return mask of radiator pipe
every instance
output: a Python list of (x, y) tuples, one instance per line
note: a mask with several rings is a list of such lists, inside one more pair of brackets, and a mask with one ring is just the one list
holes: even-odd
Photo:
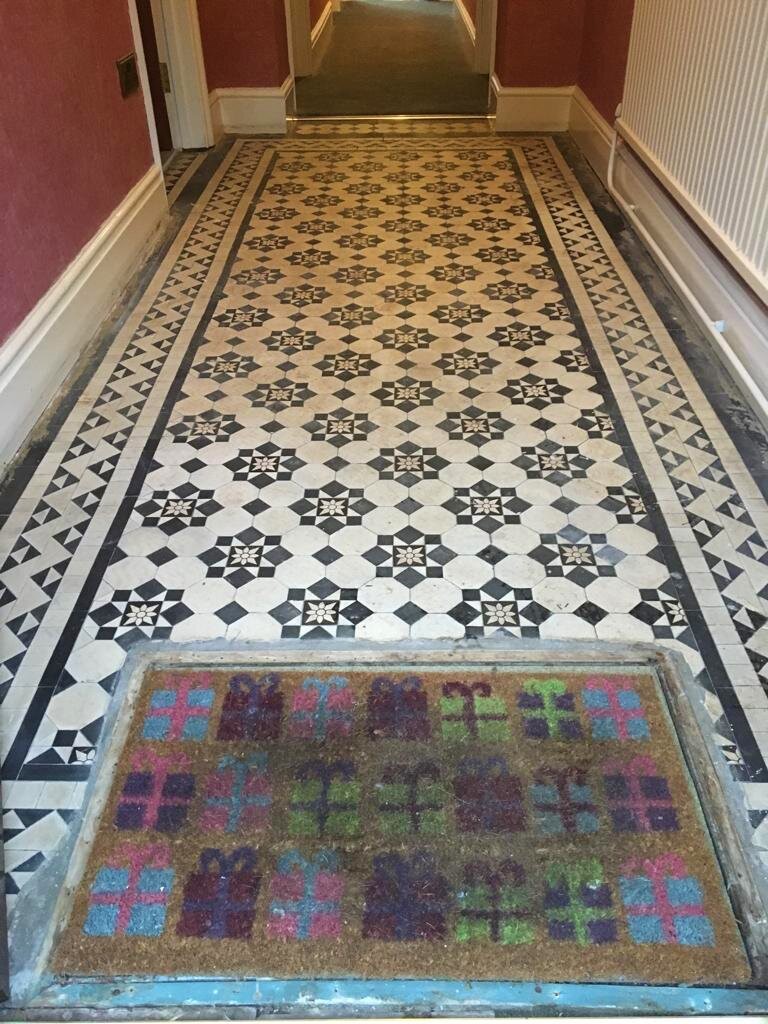
[(640, 236), (695, 316), (703, 329), (732, 369), (739, 383), (759, 410), (764, 422), (768, 422), (768, 401), (755, 384), (742, 362), (725, 339), (726, 322), (722, 320), (713, 320), (689, 286), (657, 243), (637, 214), (637, 207), (627, 202), (617, 189), (615, 182), (615, 166), (620, 143), (625, 142), (619, 132), (621, 107), (618, 107), (613, 129), (607, 176), (607, 187), (610, 195)]

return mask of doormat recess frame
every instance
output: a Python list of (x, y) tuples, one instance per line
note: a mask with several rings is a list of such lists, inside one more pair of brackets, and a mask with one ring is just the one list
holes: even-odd
[[(78, 882), (86, 869), (102, 812), (109, 798), (121, 753), (127, 740), (144, 680), (149, 672), (209, 669), (214, 672), (241, 669), (305, 672), (343, 670), (349, 673), (425, 670), (470, 673), (473, 669), (511, 673), (533, 671), (540, 676), (545, 666), (558, 673), (618, 672), (652, 673), (657, 679), (672, 730), (704, 813), (710, 837), (716, 840), (715, 849), (722, 872), (730, 881), (727, 889), (750, 961), (751, 977), (740, 982), (751, 986), (765, 984), (768, 977), (764, 932), (758, 925), (763, 916), (761, 895), (753, 880), (749, 856), (727, 813), (727, 795), (713, 758), (699, 724), (704, 707), (694, 708), (691, 694), (701, 695), (680, 657), (651, 645), (586, 645), (577, 643), (552, 647), (533, 645), (512, 649), (493, 641), (476, 645), (399, 645), (394, 649), (359, 644), (330, 643), (311, 651), (301, 644), (253, 645), (238, 652), (173, 646), (163, 649), (154, 644), (133, 653), (121, 680), (123, 699), (94, 778), (100, 780), (98, 791), (91, 792), (52, 926), (39, 961), (42, 976), (52, 980), (46, 965), (72, 910)], [(616, 983), (640, 987), (654, 984), (654, 980), (619, 978)], [(329, 977), (357, 978), (346, 970)], [(595, 984), (613, 984), (613, 978), (598, 979)], [(579, 978), (571, 984), (589, 983), (589, 978)], [(126, 973), (119, 976), (140, 978), (146, 975)], [(513, 984), (519, 975), (513, 973), (508, 981)], [(496, 979), (495, 972), (479, 976)], [(545, 984), (558, 978), (544, 977)]]

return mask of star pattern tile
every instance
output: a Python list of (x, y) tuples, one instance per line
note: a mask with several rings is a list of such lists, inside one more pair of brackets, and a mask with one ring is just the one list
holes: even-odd
[[(654, 641), (682, 653), (703, 688), (716, 742), (734, 779), (747, 785), (756, 846), (768, 864), (760, 835), (768, 805), (768, 547), (766, 506), (685, 363), (551, 139), (493, 136), (483, 124), (452, 122), (303, 124), (287, 139), (235, 141), (181, 230), (153, 286), (143, 295), (5, 524), (0, 565), (0, 695), (11, 726), (4, 740), (8, 900), (13, 906), (66, 833), (82, 799), (121, 667), (132, 646), (149, 640), (238, 642), (481, 638)], [(201, 324), (193, 316), (193, 304), (211, 311)], [(564, 283), (575, 277), (583, 285), (576, 298)], [(268, 146), (277, 156), (269, 171), (262, 158)]]

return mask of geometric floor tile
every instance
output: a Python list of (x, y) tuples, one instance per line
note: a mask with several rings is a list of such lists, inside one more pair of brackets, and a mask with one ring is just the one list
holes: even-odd
[(285, 139), (235, 139), (169, 249), (168, 272), (142, 295), (135, 318), (119, 329), (95, 376), (77, 389), (43, 460), (13, 484), (21, 495), (0, 534), (0, 690), (4, 719), (8, 891), (20, 906), (83, 795), (120, 690), (116, 683), (131, 648), (148, 642), (481, 640), (640, 640), (681, 651), (701, 685), (713, 737), (749, 811), (740, 815), (768, 869), (768, 589), (767, 507), (749, 470), (766, 439), (755, 423), (748, 466), (730, 443), (664, 322), (673, 299), (658, 313), (626, 266), (552, 137), (498, 137), (476, 122), (392, 122), (389, 128), (352, 123), (300, 127)]

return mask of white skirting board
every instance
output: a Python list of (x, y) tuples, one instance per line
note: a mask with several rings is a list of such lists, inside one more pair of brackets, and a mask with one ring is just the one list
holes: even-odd
[(563, 131), (568, 130), (574, 86), (550, 87), (503, 87), (495, 73), (491, 79), (491, 89), (495, 108), (496, 130), (500, 132), (521, 131)]
[[(647, 233), (706, 313), (709, 325), (720, 324), (719, 341), (711, 341), (713, 350), (723, 361), (741, 388), (747, 400), (764, 423), (768, 426), (768, 314), (758, 298), (661, 186), (649, 169), (623, 144), (617, 156), (614, 175), (615, 186), (624, 201), (629, 204), (638, 223), (638, 229)], [(697, 311), (691, 307), (692, 314), (699, 320)], [(687, 297), (680, 292), (684, 303)]]
[(601, 179), (606, 182), (611, 146), (612, 128), (595, 107), (583, 91), (578, 86), (574, 89), (570, 113), (569, 131), (588, 161)]
[(213, 90), (210, 94), (210, 103), (215, 135), (218, 140), (223, 134), (284, 134), (287, 130), (287, 114), (289, 98), (295, 85), (290, 75), (281, 86), (257, 88), (229, 88)]
[[(768, 424), (768, 314), (750, 288), (717, 252), (656, 179), (664, 177), (660, 169), (648, 168), (623, 144), (615, 166), (615, 182), (621, 196), (632, 208), (640, 229), (645, 230), (706, 312), (708, 325), (722, 321), (723, 330), (718, 332), (721, 344), (711, 340), (713, 351), (723, 362), (742, 390), (746, 399), (763, 421)], [(607, 182), (613, 130), (579, 87), (574, 90), (569, 131), (584, 155), (603, 182)], [(687, 298), (670, 279), (684, 303), (689, 304)], [(698, 311), (688, 305), (695, 320), (701, 320)]]
[(9, 462), (52, 399), (81, 352), (97, 332), (139, 264), (139, 260), (169, 211), (161, 169), (154, 164), (125, 198), (33, 309), (0, 348), (0, 468)]

